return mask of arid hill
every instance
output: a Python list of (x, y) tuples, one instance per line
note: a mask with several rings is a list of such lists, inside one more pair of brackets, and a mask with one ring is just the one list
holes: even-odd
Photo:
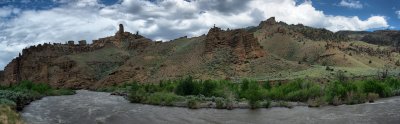
[(359, 32), (353, 31), (340, 31), (336, 33), (347, 36), (353, 39), (354, 40), (358, 40), (373, 44), (379, 45), (392, 46), (396, 48), (398, 52), (400, 49), (400, 31), (394, 30), (379, 30), (371, 32), (363, 31), (357, 31)]
[(118, 84), (131, 81), (150, 82), (157, 82), (164, 80), (180, 78), (190, 75), (198, 79), (220, 79), (239, 80), (245, 78), (250, 78), (260, 80), (282, 80), (306, 77), (314, 77), (331, 78), (334, 72), (325, 70), (326, 65), (339, 70), (344, 70), (351, 75), (369, 75), (378, 69), (386, 65), (397, 69), (396, 62), (400, 59), (398, 50), (392, 46), (379, 46), (358, 41), (343, 33), (334, 33), (324, 29), (318, 29), (300, 25), (289, 25), (283, 22), (276, 22), (274, 17), (262, 22), (256, 27), (241, 29), (223, 29), (216, 27), (211, 28), (206, 35), (191, 38), (183, 37), (167, 42), (153, 41), (137, 33), (133, 34), (125, 31), (121, 24), (119, 31), (113, 36), (93, 40), (93, 44), (88, 44), (84, 41), (79, 41), (77, 45), (73, 41), (69, 41), (65, 44), (56, 43), (52, 44), (41, 44), (24, 49), (21, 54), (10, 62), (0, 74), (0, 81), (2, 85), (9, 85), (24, 80), (30, 80), (36, 82), (44, 82), (56, 87), (79, 88), (94, 88)]

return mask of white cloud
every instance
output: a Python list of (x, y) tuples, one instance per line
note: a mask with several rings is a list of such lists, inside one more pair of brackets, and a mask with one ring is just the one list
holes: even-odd
[(399, 10), (395, 12), (398, 18), (400, 19), (400, 10)]
[(307, 1), (303, 3), (296, 5), (295, 1), (289, 0), (276, 1), (270, 0), (266, 2), (264, 1), (254, 1), (251, 6), (253, 6), (265, 13), (264, 14), (263, 17), (268, 17), (275, 16), (277, 20), (286, 22), (290, 24), (296, 24), (301, 23), (310, 26), (314, 27), (325, 28), (332, 31), (347, 30), (365, 30), (377, 28), (385, 28), (389, 26), (384, 16), (372, 16), (365, 20), (361, 20), (356, 16), (351, 17), (341, 16), (327, 15), (322, 12), (324, 11), (317, 10), (313, 7), (311, 1)]
[(5, 17), (9, 16), (12, 12), (12, 9), (11, 9), (7, 7), (3, 7), (1, 8), (0, 9), (0, 17)]
[(341, 0), (341, 3), (340, 1), (339, 6), (341, 6), (345, 7), (358, 9), (363, 8), (363, 6), (360, 1), (356, 0)]
[(5, 17), (7, 17), (11, 15), (12, 14), (18, 14), (21, 10), (17, 8), (13, 8), (12, 6), (3, 6), (5, 7), (1, 7), (0, 10), (0, 18)]
[(327, 24), (326, 28), (332, 31), (347, 30), (363, 30), (379, 28), (385, 27), (389, 27), (386, 20), (384, 16), (373, 16), (363, 21), (359, 19), (359, 18), (355, 16), (350, 18), (349, 17), (337, 16), (329, 16), (328, 24)]
[[(309, 26), (324, 28), (334, 31), (343, 30), (365, 30), (375, 28), (385, 28), (389, 26), (384, 16), (372, 16), (365, 20), (361, 20), (357, 16), (351, 17), (328, 15), (312, 6), (311, 1), (296, 4), (295, 0), (258, 0), (240, 1), (226, 0), (194, 1), (188, 2), (184, 0), (167, 0), (152, 2), (145, 0), (125, 0), (113, 5), (107, 6), (100, 3), (96, 0), (83, 0), (66, 3), (66, 0), (55, 0), (63, 4), (59, 7), (45, 10), (28, 10), (15, 12), (16, 16), (8, 20), (0, 21), (0, 49), (0, 53), (8, 52), (6, 56), (1, 55), (0, 60), (0, 68), (4, 67), (13, 57), (17, 56), (21, 49), (33, 44), (48, 42), (64, 42), (70, 40), (80, 40), (85, 39), (89, 41), (102, 37), (113, 35), (116, 31), (119, 23), (124, 24), (126, 31), (134, 32), (138, 31), (145, 36), (155, 40), (168, 40), (183, 36), (196, 36), (206, 33), (215, 23), (217, 27), (228, 28), (240, 28), (258, 25), (260, 21), (264, 20), (270, 17), (275, 16), (278, 21), (282, 21), (292, 24), (302, 23)], [(4, 15), (8, 16), (10, 12)]]

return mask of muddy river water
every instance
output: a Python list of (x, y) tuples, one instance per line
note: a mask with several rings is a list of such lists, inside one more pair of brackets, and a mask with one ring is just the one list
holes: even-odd
[(185, 108), (173, 107), (163, 107), (148, 105), (130, 103), (121, 96), (115, 96), (108, 93), (87, 91), (78, 89), (77, 94), (68, 96), (54, 96), (46, 97), (40, 100), (36, 101), (25, 107), (21, 114), (25, 122), (29, 124), (149, 124), (156, 124), (160, 123), (173, 124), (198, 124), (210, 123), (245, 124), (251, 123), (291, 124), (295, 123), (304, 124), (310, 124), (314, 123), (319, 124), (344, 124), (348, 123), (371, 124), (385, 124), (389, 123), (400, 124), (400, 97), (394, 97), (381, 99), (373, 103), (354, 105), (329, 106), (317, 108), (301, 107), (295, 107), (290, 109), (286, 108), (275, 108), (251, 110), (247, 109), (222, 110), (214, 109), (200, 109), (194, 110)]

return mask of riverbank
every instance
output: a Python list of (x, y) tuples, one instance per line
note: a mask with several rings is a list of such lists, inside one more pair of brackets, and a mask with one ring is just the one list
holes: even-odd
[(0, 89), (0, 109), (3, 111), (0, 111), (0, 122), (2, 123), (17, 122), (22, 122), (19, 117), (17, 113), (17, 111), (21, 111), (25, 106), (29, 104), (33, 101), (38, 100), (46, 96), (72, 95), (75, 94), (75, 91), (67, 89), (57, 89), (51, 88), (48, 84), (40, 83), (34, 83), (30, 81), (23, 81), (19, 83), (14, 85), (8, 86), (1, 86)]
[(312, 108), (304, 106), (297, 106), (290, 109), (279, 107), (275, 107), (267, 109), (236, 109), (232, 110), (220, 109), (190, 109), (179, 107), (171, 107), (159, 106), (131, 103), (121, 96), (110, 95), (110, 93), (100, 92), (95, 92), (84, 90), (77, 90), (75, 95), (55, 96), (45, 97), (40, 100), (34, 101), (23, 109), (20, 113), (24, 121), (33, 124), (54, 124), (58, 123), (79, 124), (93, 124), (97, 123), (110, 124), (152, 123), (162, 123), (183, 124), (192, 123), (196, 124), (205, 123), (227, 123), (234, 124), (255, 123), (253, 124), (266, 123), (282, 124), (293, 123), (311, 123), (334, 124), (340, 123), (345, 124), (351, 123), (370, 124), (382, 123), (389, 124), (397, 124), (400, 120), (400, 97), (398, 96), (387, 98), (383, 98), (379, 99), (373, 103), (369, 103), (352, 105), (327, 106), (316, 108)]
[(99, 91), (104, 91), (113, 92), (114, 95), (122, 95), (128, 100), (133, 103), (138, 103), (165, 106), (187, 107), (192, 109), (203, 108), (231, 109), (238, 108), (249, 108), (254, 109), (259, 108), (282, 107), (304, 106), (315, 107), (330, 105), (355, 104), (370, 102), (374, 102), (376, 99), (381, 98), (399, 95), (400, 91), (400, 80), (396, 78), (358, 80), (340, 80), (324, 84), (318, 83), (300, 79), (294, 80), (287, 83), (277, 83), (273, 84), (267, 81), (263, 82), (245, 79), (238, 83), (233, 83), (226, 80), (195, 80), (190, 77), (177, 80), (162, 81), (156, 84), (147, 84), (135, 82), (123, 84), (123, 85), (99, 89)]

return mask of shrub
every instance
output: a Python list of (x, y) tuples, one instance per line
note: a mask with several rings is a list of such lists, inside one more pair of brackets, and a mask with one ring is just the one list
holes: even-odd
[(226, 109), (231, 110), (234, 108), (234, 100), (232, 99), (226, 99), (225, 103), (226, 107)]
[(193, 83), (193, 78), (190, 76), (184, 79), (180, 79), (178, 82), (178, 84), (175, 91), (176, 94), (184, 96), (189, 95), (196, 95), (198, 94), (194, 94), (196, 89), (195, 90), (196, 86), (194, 81)]
[(178, 96), (173, 93), (161, 92), (155, 92), (157, 93), (153, 93), (147, 96), (145, 103), (156, 105), (164, 105), (171, 106), (176, 102), (181, 100), (182, 98)]
[(32, 90), (41, 93), (39, 94), (44, 94), (50, 91), (51, 90), (53, 89), (50, 87), (50, 85), (43, 83), (40, 83), (32, 85)]
[(341, 105), (342, 103), (342, 99), (340, 97), (336, 96), (335, 96), (331, 99), (333, 100), (328, 101), (330, 104), (331, 102), (331, 104), (336, 106), (337, 105)]
[(242, 80), (241, 84), (242, 82), (241, 87), (241, 91), (246, 91), (249, 87), (250, 81), (247, 79), (246, 79)]
[(135, 91), (139, 90), (140, 86), (141, 87), (138, 83), (139, 82), (134, 82), (125, 84), (124, 85), (123, 87), (125, 87), (129, 90), (131, 91)]
[(347, 91), (346, 102), (345, 100), (346, 104), (351, 104), (349, 105), (364, 103), (367, 101), (366, 96), (366, 94), (361, 92), (357, 92), (352, 91), (348, 92)]
[(385, 81), (385, 83), (389, 85), (391, 87), (395, 89), (400, 89), (400, 80), (395, 78), (387, 78)]
[(263, 99), (261, 88), (259, 84), (255, 81), (244, 80), (243, 83), (244, 84), (245, 84), (247, 88), (243, 88), (241, 89), (245, 91), (242, 91), (242, 92), (243, 95), (241, 96), (249, 100), (249, 104), (253, 109), (256, 108), (260, 107), (259, 101)]
[(330, 71), (334, 71), (334, 69), (329, 67), (330, 66), (326, 66), (325, 70)]
[(0, 105), (5, 105), (9, 106), (14, 109), (15, 109), (16, 105), (17, 104), (13, 101), (8, 99), (2, 98), (0, 98)]
[(272, 88), (267, 94), (267, 98), (268, 97), (274, 100), (281, 100), (285, 98), (285, 95), (283, 91), (282, 92), (282, 88), (276, 87)]
[(348, 88), (345, 87), (342, 82), (335, 81), (335, 82), (328, 84), (325, 88), (325, 97), (326, 101), (334, 105), (338, 105), (341, 104), (341, 99), (344, 99), (345, 96)]
[(198, 99), (194, 98), (190, 98), (187, 102), (188, 107), (191, 109), (197, 109), (201, 106), (199, 106), (199, 102)]
[(369, 93), (368, 92), (367, 97), (368, 102), (372, 102), (371, 103), (378, 99), (379, 98), (379, 94), (373, 93)]
[(145, 100), (146, 96), (146, 91), (142, 88), (141, 88), (136, 91), (131, 91), (128, 95), (127, 97), (130, 102), (135, 103), (140, 103)]
[(267, 82), (263, 82), (263, 87), (262, 85), (263, 88), (268, 90), (272, 88), (272, 87), (269, 81), (265, 81)]
[(216, 82), (214, 82), (210, 80), (206, 80), (205, 82), (204, 80), (203, 87), (201, 93), (202, 94), (205, 96), (210, 97), (215, 95), (214, 93), (217, 86), (216, 87)]
[(157, 86), (159, 85), (150, 84), (146, 84), (145, 86), (144, 84), (145, 91), (148, 93), (153, 93), (161, 91), (159, 87)]
[(337, 70), (335, 77), (336, 75), (336, 79), (340, 82), (346, 82), (348, 78), (346, 77), (348, 76), (346, 76), (344, 71), (339, 70), (338, 72)]
[(0, 90), (0, 98), (7, 99), (11, 100), (17, 103), (17, 104), (20, 103), (25, 103), (26, 101), (30, 101), (36, 98), (32, 97), (30, 97), (29, 94), (25, 93), (12, 91), (6, 90)]
[(25, 80), (23, 81), (21, 81), (21, 82), (17, 84), (12, 86), (12, 88), (17, 90), (24, 89), (30, 89), (28, 90), (32, 89), (33, 85), (34, 85), (33, 82)]
[(221, 98), (219, 98), (215, 100), (216, 104), (216, 108), (221, 109), (225, 109), (226, 108), (226, 104), (224, 100)]
[(311, 98), (319, 97), (321, 93), (321, 87), (319, 85), (313, 84), (306, 84), (308, 85), (299, 90), (291, 92), (288, 93), (286, 97), (287, 100), (296, 101), (300, 101), (304, 102)]
[(302, 80), (296, 80), (292, 82), (291, 82), (275, 87), (272, 88), (267, 94), (268, 97), (275, 100), (283, 100), (296, 101), (300, 101), (304, 102), (308, 100), (309, 98), (313, 98), (321, 96), (322, 89), (318, 84), (306, 82)]
[(271, 101), (269, 100), (267, 100), (262, 103), (262, 107), (267, 108), (271, 107)]
[(326, 103), (325, 102), (321, 97), (320, 97), (316, 97), (318, 98), (309, 99), (307, 102), (308, 106), (311, 107), (318, 107)]
[(363, 91), (366, 93), (375, 93), (379, 94), (380, 97), (386, 97), (391, 95), (391, 93), (390, 88), (386, 84), (378, 82), (378, 80), (369, 80), (365, 82), (363, 86)]
[(260, 101), (249, 101), (250, 108), (252, 109), (256, 109), (261, 107), (261, 105)]

